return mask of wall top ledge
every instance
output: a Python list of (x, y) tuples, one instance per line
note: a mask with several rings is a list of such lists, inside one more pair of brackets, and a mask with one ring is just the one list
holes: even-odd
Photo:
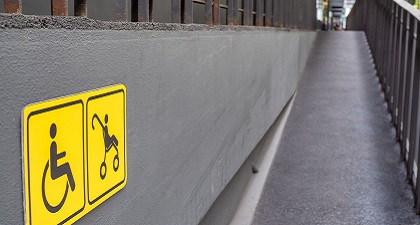
[(166, 31), (286, 31), (284, 32), (293, 31), (307, 31), (304, 30), (284, 28), (256, 26), (237, 26), (219, 25), (189, 24), (165, 23), (137, 22), (116, 22), (95, 20), (84, 17), (65, 16), (43, 16), (14, 14), (8, 14), (0, 13), (0, 29), (14, 28), (21, 29), (29, 28), (42, 29), (67, 29), (72, 30), (76, 29), (81, 30), (137, 30), (141, 31), (143, 30)]

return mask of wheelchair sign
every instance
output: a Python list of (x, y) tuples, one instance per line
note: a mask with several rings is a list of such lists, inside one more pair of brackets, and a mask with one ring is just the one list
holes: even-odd
[(118, 85), (29, 105), (23, 109), (22, 123), (23, 157), (23, 172), (25, 199), (25, 218), (26, 224), (71, 224), (103, 202), (125, 186), (127, 170), (126, 158), (125, 115), (125, 96), (126, 90), (124, 85)]

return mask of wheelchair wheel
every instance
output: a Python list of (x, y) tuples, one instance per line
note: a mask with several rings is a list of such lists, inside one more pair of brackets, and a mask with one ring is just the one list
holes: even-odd
[(118, 170), (119, 164), (119, 158), (118, 154), (116, 155), (115, 156), (113, 162), (113, 168), (115, 172)]
[(47, 173), (47, 171), (49, 167), (49, 161), (47, 161), (44, 171), (42, 179), (42, 196), (44, 204), (46, 208), (49, 212), (54, 213), (58, 212), (62, 207), (67, 197), (69, 187), (69, 183), (67, 181), (66, 185), (66, 188), (63, 196), (59, 204), (54, 206), (49, 203), (46, 196), (45, 189), (45, 181)]
[(106, 164), (107, 163), (103, 162), (102, 163), (100, 167), (100, 176), (102, 180), (105, 178), (106, 174), (106, 169), (107, 171)]

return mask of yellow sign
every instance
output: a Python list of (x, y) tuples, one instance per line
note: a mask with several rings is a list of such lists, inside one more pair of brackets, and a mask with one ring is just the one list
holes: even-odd
[(25, 189), (25, 208), (26, 224), (71, 224), (103, 202), (125, 186), (127, 180), (126, 141), (126, 90), (124, 85), (117, 85), (92, 91), (38, 103), (30, 105), (24, 108), (22, 117), (23, 131), (23, 169)]
[(87, 100), (87, 111), (88, 125), (86, 130), (87, 136), (87, 162), (88, 192), (88, 197), (89, 203), (93, 204), (115, 188), (122, 184), (125, 180), (125, 140), (125, 97), (123, 91), (118, 91), (91, 97)]

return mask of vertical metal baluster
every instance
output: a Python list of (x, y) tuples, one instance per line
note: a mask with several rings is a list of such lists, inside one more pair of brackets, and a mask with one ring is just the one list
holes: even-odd
[(383, 35), (387, 37), (385, 44), (386, 51), (384, 57), (384, 93), (385, 99), (388, 103), (390, 99), (389, 96), (389, 87), (390, 83), (389, 76), (389, 58), (392, 53), (391, 50), (392, 34), (391, 36), (392, 26), (392, 2), (388, 1), (386, 1), (386, 10), (385, 15), (386, 19), (385, 20), (386, 27), (386, 31)]
[(284, 25), (285, 27), (292, 28), (293, 26), (293, 17), (295, 13), (293, 11), (293, 1), (287, 1), (283, 10), (284, 16), (285, 14)]
[(182, 22), (186, 24), (190, 24), (193, 23), (193, 0), (184, 0), (183, 18), (183, 20)]
[(406, 49), (407, 51), (407, 33), (406, 35), (407, 27), (406, 29), (407, 23), (407, 16), (408, 12), (404, 10), (404, 12), (401, 17), (402, 21), (401, 28), (401, 45), (400, 54), (401, 54), (399, 70), (398, 75), (400, 76), (399, 83), (400, 81), (399, 88), (399, 94), (398, 103), (399, 113), (398, 121), (397, 123), (399, 127), (399, 135), (398, 140), (400, 140), (401, 152), (401, 158), (404, 159), (405, 157), (406, 149), (402, 147), (404, 146), (402, 144), (404, 139), (403, 128), (404, 124), (403, 123), (405, 115), (404, 106), (406, 87), (406, 76), (405, 71), (407, 54)]
[(127, 22), (128, 20), (128, 15), (127, 11), (128, 9), (127, 0), (116, 0), (116, 10), (115, 15), (116, 21), (123, 22)]
[(256, 0), (256, 19), (255, 26), (263, 26), (263, 0)]
[[(401, 122), (403, 126), (402, 131), (402, 143), (401, 141), (402, 151), (403, 155), (401, 156), (408, 162), (408, 152), (406, 143), (409, 135), (407, 133), (409, 125), (410, 126), (407, 122), (410, 116), (409, 107), (409, 101), (412, 88), (410, 87), (412, 82), (411, 79), (411, 74), (409, 74), (409, 68), (411, 61), (410, 62), (411, 54), (411, 50), (410, 46), (412, 43), (412, 39), (410, 33), (410, 21), (411, 17), (410, 13), (407, 12), (405, 22), (405, 38), (404, 61), (403, 67), (404, 81), (404, 88), (402, 105), (403, 115)], [(407, 164), (406, 163), (408, 169), (408, 163)]]
[(287, 0), (282, 0), (282, 4), (280, 6), (280, 10), (281, 14), (280, 15), (282, 19), (279, 21), (281, 21), (280, 24), (281, 27), (290, 27), (291, 23), (290, 21), (291, 17), (290, 15), (291, 11), (291, 2)]
[[(233, 0), (233, 18), (234, 24), (232, 25), (238, 25), (239, 23), (239, 2), (238, 2), (239, 0)], [(243, 0), (240, 0), (241, 1)]]
[(5, 13), (13, 13), (18, 14), (22, 13), (22, 5), (21, 0), (4, 0), (4, 7)]
[[(413, 154), (418, 156), (416, 157), (412, 157), (416, 159), (416, 161), (412, 163), (416, 165), (414, 166), (413, 164), (413, 169), (417, 170), (416, 173), (416, 181), (413, 182), (416, 184), (415, 195), (415, 205), (417, 214), (420, 214), (420, 169), (419, 165), (420, 159), (419, 147), (420, 121), (420, 105), (418, 101), (420, 100), (420, 85), (418, 84), (420, 81), (419, 75), (420, 71), (419, 66), (420, 66), (419, 53), (420, 52), (419, 47), (419, 42), (416, 41), (416, 56), (415, 71), (414, 73), (417, 79), (416, 81), (417, 83), (417, 89), (416, 91), (417, 99), (416, 105), (417, 103), (416, 121), (417, 119), (416, 128), (415, 139), (416, 143), (413, 149)], [(416, 34), (417, 36), (415, 37), (418, 37), (418, 33)], [(414, 167), (416, 166), (417, 168)]]
[(279, 25), (279, 18), (278, 14), (279, 14), (277, 5), (281, 3), (278, 1), (283, 1), (281, 0), (273, 0), (272, 3), (272, 24), (274, 27), (278, 27)]
[[(413, 70), (410, 72), (414, 75), (413, 98), (412, 104), (413, 109), (412, 114), (412, 127), (410, 137), (410, 146), (412, 146), (409, 158), (409, 166), (412, 160), (412, 167), (409, 171), (410, 181), (413, 181), (413, 184), (416, 184), (415, 197), (415, 205), (418, 213), (420, 209), (420, 198), (419, 194), (420, 189), (419, 185), (420, 181), (418, 169), (418, 164), (420, 155), (419, 153), (420, 141), (419, 137), (420, 133), (420, 103), (419, 105), (420, 96), (420, 43), (417, 39), (418, 35), (418, 22), (416, 18), (414, 27), (413, 38), (414, 36), (413, 45), (413, 64), (411, 68)], [(416, 173), (416, 180), (413, 180), (414, 172)], [(417, 171), (414, 171), (417, 167)]]
[[(384, 85), (385, 71), (384, 67), (385, 65), (384, 60), (386, 53), (386, 47), (387, 47), (385, 43), (387, 43), (386, 39), (389, 38), (385, 35), (381, 35), (381, 39), (380, 52), (379, 54), (380, 58), (379, 64), (380, 62), (380, 72), (379, 70), (380, 76), (380, 80), (381, 86), (383, 89)], [(386, 33), (386, 25), (385, 6), (382, 0), (381, 4), (380, 13), (380, 33), (382, 34)]]
[(250, 24), (252, 26), (256, 25), (254, 23), (254, 0), (250, 0), (249, 10)]
[(303, 11), (305, 9), (304, 5), (305, 6), (304, 2), (301, 0), (299, 2), (299, 7), (298, 7), (300, 15), (299, 13), (299, 19), (298, 28), (303, 29), (305, 28), (305, 26), (304, 22), (307, 14)]
[[(303, 29), (309, 29), (308, 23), (308, 15), (312, 15), (312, 11), (309, 7), (308, 9), (308, 5), (312, 5), (308, 2), (302, 1), (300, 2), (301, 6), (301, 13), (303, 9), (304, 10), (302, 14), (301, 15), (302, 17), (300, 23), (300, 28)], [(307, 11), (310, 13), (305, 13)]]
[(413, 168), (413, 164), (416, 150), (414, 149), (416, 136), (415, 131), (415, 124), (417, 124), (416, 116), (417, 110), (417, 106), (418, 96), (416, 96), (416, 87), (418, 90), (418, 86), (416, 83), (415, 65), (416, 59), (416, 54), (419, 54), (416, 52), (417, 38), (417, 30), (418, 22), (416, 18), (412, 16), (412, 23), (410, 31), (411, 42), (410, 43), (410, 56), (408, 68), (408, 72), (410, 79), (410, 90), (408, 102), (408, 109), (409, 114), (407, 117), (407, 139), (408, 145), (407, 143), (408, 158), (407, 179), (412, 183)]
[(212, 13), (213, 9), (212, 5), (213, 1), (211, 0), (206, 0), (205, 9), (205, 23), (208, 25), (212, 25), (213, 23), (213, 17)]
[(395, 69), (396, 80), (395, 97), (395, 101), (396, 115), (394, 123), (397, 133), (397, 137), (396, 135), (397, 140), (400, 140), (401, 131), (400, 129), (401, 127), (399, 123), (402, 112), (401, 111), (400, 104), (401, 86), (401, 81), (402, 77), (400, 73), (401, 71), (402, 52), (403, 44), (403, 33), (404, 27), (403, 22), (404, 14), (404, 10), (401, 6), (400, 11), (399, 18), (398, 25), (399, 23), (398, 32), (397, 54), (396, 68)]
[(148, 4), (152, 4), (153, 3), (149, 0), (132, 0), (132, 21), (135, 22), (148, 22), (151, 20), (150, 15), (151, 14), (150, 10), (152, 7)]
[(279, 22), (281, 27), (285, 27), (290, 28), (291, 22), (291, 1), (286, 0), (282, 0), (282, 4), (280, 5), (279, 6), (280, 18)]
[(278, 27), (284, 27), (284, 21), (285, 13), (284, 15), (283, 10), (285, 7), (285, 1), (283, 0), (273, 0), (272, 6), (273, 20), (273, 26)]
[(265, 0), (265, 21), (264, 25), (267, 26), (272, 26), (272, 12), (273, 0)]
[(154, 0), (149, 0), (149, 22), (154, 22)]
[(391, 25), (389, 34), (390, 38), (389, 43), (389, 52), (387, 62), (387, 81), (388, 79), (387, 86), (386, 94), (388, 101), (388, 111), (391, 112), (391, 116), (392, 114), (392, 110), (393, 94), (392, 96), (393, 90), (393, 72), (392, 74), (393, 68), (393, 60), (395, 53), (394, 49), (395, 37), (394, 32), (395, 34), (395, 25), (396, 9), (395, 11), (396, 6), (394, 2), (391, 2), (391, 12), (389, 17), (390, 25)]
[(251, 24), (250, 19), (250, 13), (251, 15), (250, 8), (250, 1), (252, 0), (244, 0), (243, 7), (243, 21), (244, 25), (249, 26)]
[(228, 3), (227, 16), (227, 24), (230, 25), (235, 25), (234, 12), (234, 0), (228, 0), (227, 3)]
[(220, 7), (219, 0), (213, 0), (213, 24), (216, 25), (220, 25)]
[(297, 19), (296, 19), (298, 15), (296, 8), (296, 2), (297, 4), (296, 0), (292, 1), (291, 2), (291, 28), (296, 28), (296, 25)]
[(290, 7), (290, 2), (287, 0), (281, 0), (280, 3), (281, 4), (276, 4), (277, 18), (277, 26), (280, 27), (286, 27), (288, 26), (287, 21), (289, 15)]
[(270, 2), (271, 6), (271, 22), (273, 27), (277, 26), (275, 25), (276, 23), (276, 17), (277, 13), (275, 8), (277, 4), (280, 4), (277, 2), (282, 0), (267, 0)]
[(396, 104), (397, 106), (396, 99), (396, 93), (398, 88), (396, 87), (398, 86), (397, 81), (398, 76), (397, 76), (396, 72), (398, 56), (398, 46), (399, 42), (398, 37), (400, 27), (399, 20), (400, 10), (398, 6), (396, 4), (395, 13), (395, 19), (394, 24), (395, 22), (394, 32), (393, 55), (391, 63), (392, 63), (392, 68), (391, 72), (393, 77), (391, 78), (393, 79), (392, 84), (392, 93), (391, 104), (392, 110), (391, 108), (392, 121), (393, 125), (396, 125)]
[(54, 16), (67, 16), (68, 3), (67, 0), (51, 0), (51, 14)]
[(151, 10), (153, 5), (153, 1), (147, 0), (137, 0), (139, 1), (138, 8), (138, 22), (147, 22), (151, 21), (150, 14), (151, 16)]
[(87, 7), (86, 0), (75, 0), (74, 3), (74, 10), (75, 16), (77, 16), (86, 17), (87, 15)]
[(172, 23), (181, 23), (181, 0), (172, 0), (171, 5), (171, 19)]

